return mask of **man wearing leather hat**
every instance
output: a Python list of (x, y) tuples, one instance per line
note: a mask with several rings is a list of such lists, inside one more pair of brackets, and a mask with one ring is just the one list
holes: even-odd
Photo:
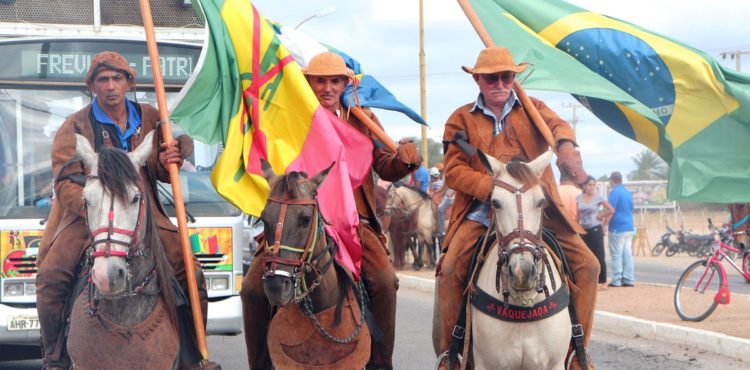
[[(516, 64), (508, 50), (500, 47), (489, 47), (481, 51), (473, 67), (463, 66), (463, 70), (471, 75), (479, 89), (479, 95), (474, 101), (456, 109), (446, 122), (444, 136), (445, 150), (444, 165), (444, 178), (448, 187), (457, 191), (444, 241), (446, 248), (437, 270), (439, 303), (438, 318), (439, 354), (449, 349), (466, 287), (466, 275), (477, 239), (490, 227), (490, 199), (493, 188), (493, 178), (480, 163), (476, 153), (477, 149), (506, 163), (515, 157), (528, 162), (547, 151), (549, 146), (527, 112), (528, 108), (536, 108), (554, 137), (559, 167), (569, 169), (568, 173), (576, 173), (574, 177), (585, 176), (576, 147), (574, 130), (540, 100), (531, 98), (532, 107), (523, 107), (513, 88), (516, 75), (528, 69), (526, 63)], [(577, 221), (561, 210), (562, 206), (551, 168), (547, 167), (542, 176), (541, 183), (549, 204), (545, 210), (544, 225), (556, 234), (575, 277), (575, 282), (571, 287), (572, 296), (585, 336), (585, 344), (589, 340), (593, 321), (599, 269), (598, 261), (586, 246), (578, 234), (583, 231)]]
[[(37, 306), (41, 327), (44, 367), (50, 369), (62, 369), (70, 367), (70, 361), (65, 352), (65, 323), (70, 307), (66, 307), (66, 301), (73, 292), (76, 268), (91, 240), (82, 193), (89, 171), (76, 156), (76, 134), (83, 135), (97, 152), (103, 146), (118, 148), (129, 152), (138, 147), (150, 132), (156, 130), (152, 143), (142, 143), (154, 147), (145, 165), (137, 170), (144, 183), (144, 196), (148, 197), (150, 206), (167, 259), (183, 291), (187, 292), (187, 280), (177, 228), (170, 220), (157, 196), (156, 181), (169, 182), (168, 163), (179, 164), (192, 153), (192, 140), (183, 135), (169, 143), (165, 143), (158, 128), (159, 114), (154, 107), (129, 100), (125, 95), (135, 87), (136, 72), (122, 55), (113, 51), (103, 51), (93, 57), (84, 81), (92, 97), (92, 102), (68, 117), (58, 130), (52, 144), (51, 161), (54, 178), (55, 199), (40, 244), (38, 257), (37, 292)], [(199, 262), (193, 259), (204, 325), (207, 313), (207, 296), (205, 282)], [(203, 361), (193, 343), (188, 343), (187, 365), (195, 364), (193, 368), (220, 368), (216, 364)], [(182, 316), (181, 312), (191, 312), (181, 306), (178, 310), (178, 317), (182, 317), (192, 327), (192, 318)]]
[[(385, 239), (375, 213), (374, 176), (367, 176), (362, 185), (354, 190), (354, 197), (360, 220), (357, 230), (363, 249), (362, 264), (363, 276), (370, 300), (372, 313), (377, 325), (382, 332), (380, 340), (373, 340), (370, 360), (366, 369), (392, 369), (392, 359), (395, 331), (396, 295), (398, 280), (388, 255)], [(324, 52), (314, 56), (302, 70), (321, 106), (338, 116), (376, 143), (378, 138), (357, 118), (348, 113), (341, 103), (343, 89), (354, 80), (354, 73), (346, 65), (342, 57), (332, 52)], [(261, 279), (263, 271), (262, 258), (255, 258), (243, 282), (241, 292), (248, 359), (251, 368), (266, 368), (268, 361), (264, 353), (268, 313), (268, 302), (265, 296)], [(395, 154), (382, 145), (374, 145), (372, 170), (386, 181), (398, 181), (422, 163), (415, 143), (409, 140), (402, 139)], [(380, 126), (378, 119), (369, 109), (363, 108), (367, 115)]]

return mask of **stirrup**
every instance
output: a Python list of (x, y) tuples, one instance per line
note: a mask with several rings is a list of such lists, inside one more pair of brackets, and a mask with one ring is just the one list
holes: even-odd
[[(439, 355), (436, 361), (435, 370), (438, 370), (440, 365), (443, 361), (443, 360), (447, 360), (447, 359), (449, 355), (449, 351), (446, 351)], [(463, 359), (462, 355), (458, 352), (457, 357), (459, 365), (463, 365)], [(449, 370), (453, 370), (451, 369), (446, 369)]]

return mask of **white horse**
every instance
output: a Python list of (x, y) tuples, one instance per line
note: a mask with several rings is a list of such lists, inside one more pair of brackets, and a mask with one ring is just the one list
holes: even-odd
[(87, 224), (92, 237), (92, 244), (87, 253), (90, 278), (82, 293), (76, 298), (72, 308), (67, 346), (74, 369), (95, 369), (99, 368), (122, 369), (145, 368), (164, 369), (177, 368), (179, 364), (179, 337), (174, 298), (170, 282), (171, 270), (158, 235), (158, 227), (151, 214), (149, 200), (144, 183), (139, 174), (139, 168), (145, 164), (152, 151), (153, 132), (149, 132), (142, 144), (127, 154), (118, 149), (102, 147), (97, 154), (86, 138), (76, 134), (76, 153), (89, 171), (83, 191)]
[(419, 251), (416, 253), (419, 259), (415, 261), (415, 267), (421, 267), (421, 263), (423, 256), (425, 246), (429, 252), (430, 267), (434, 267), (436, 262), (436, 254), (434, 238), (434, 234), (437, 230), (437, 224), (434, 214), (433, 203), (430, 197), (424, 195), (416, 190), (406, 186), (397, 187), (392, 185), (388, 188), (386, 204), (386, 212), (395, 208), (401, 208), (406, 214), (410, 216), (416, 212), (417, 216), (416, 235), (416, 239), (419, 244)]
[(491, 201), (495, 217), (497, 242), (490, 246), (480, 267), (472, 295), (471, 318), (472, 339), (474, 364), (477, 369), (564, 369), (564, 364), (571, 337), (571, 323), (567, 309), (569, 295), (551, 258), (541, 242), (542, 213), (545, 202), (545, 196), (539, 182), (539, 178), (552, 159), (552, 152), (548, 151), (529, 163), (517, 162), (503, 163), (478, 151), (483, 163), (493, 175), (495, 187), (492, 192)]

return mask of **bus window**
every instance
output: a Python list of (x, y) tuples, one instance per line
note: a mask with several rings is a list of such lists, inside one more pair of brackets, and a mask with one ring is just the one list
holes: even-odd
[(81, 108), (85, 103), (85, 96), (79, 92), (47, 90), (0, 89), (0, 218), (46, 218), (50, 206), (53, 193), (52, 185), (53, 181), (50, 163), (50, 156), (52, 141), (57, 130), (68, 115)]

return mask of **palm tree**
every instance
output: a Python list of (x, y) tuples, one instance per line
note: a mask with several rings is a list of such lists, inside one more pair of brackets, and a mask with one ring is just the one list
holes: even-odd
[(669, 168), (668, 164), (650, 150), (644, 148), (644, 150), (635, 155), (632, 159), (637, 168), (630, 172), (627, 176), (629, 180), (665, 180), (668, 178)]

